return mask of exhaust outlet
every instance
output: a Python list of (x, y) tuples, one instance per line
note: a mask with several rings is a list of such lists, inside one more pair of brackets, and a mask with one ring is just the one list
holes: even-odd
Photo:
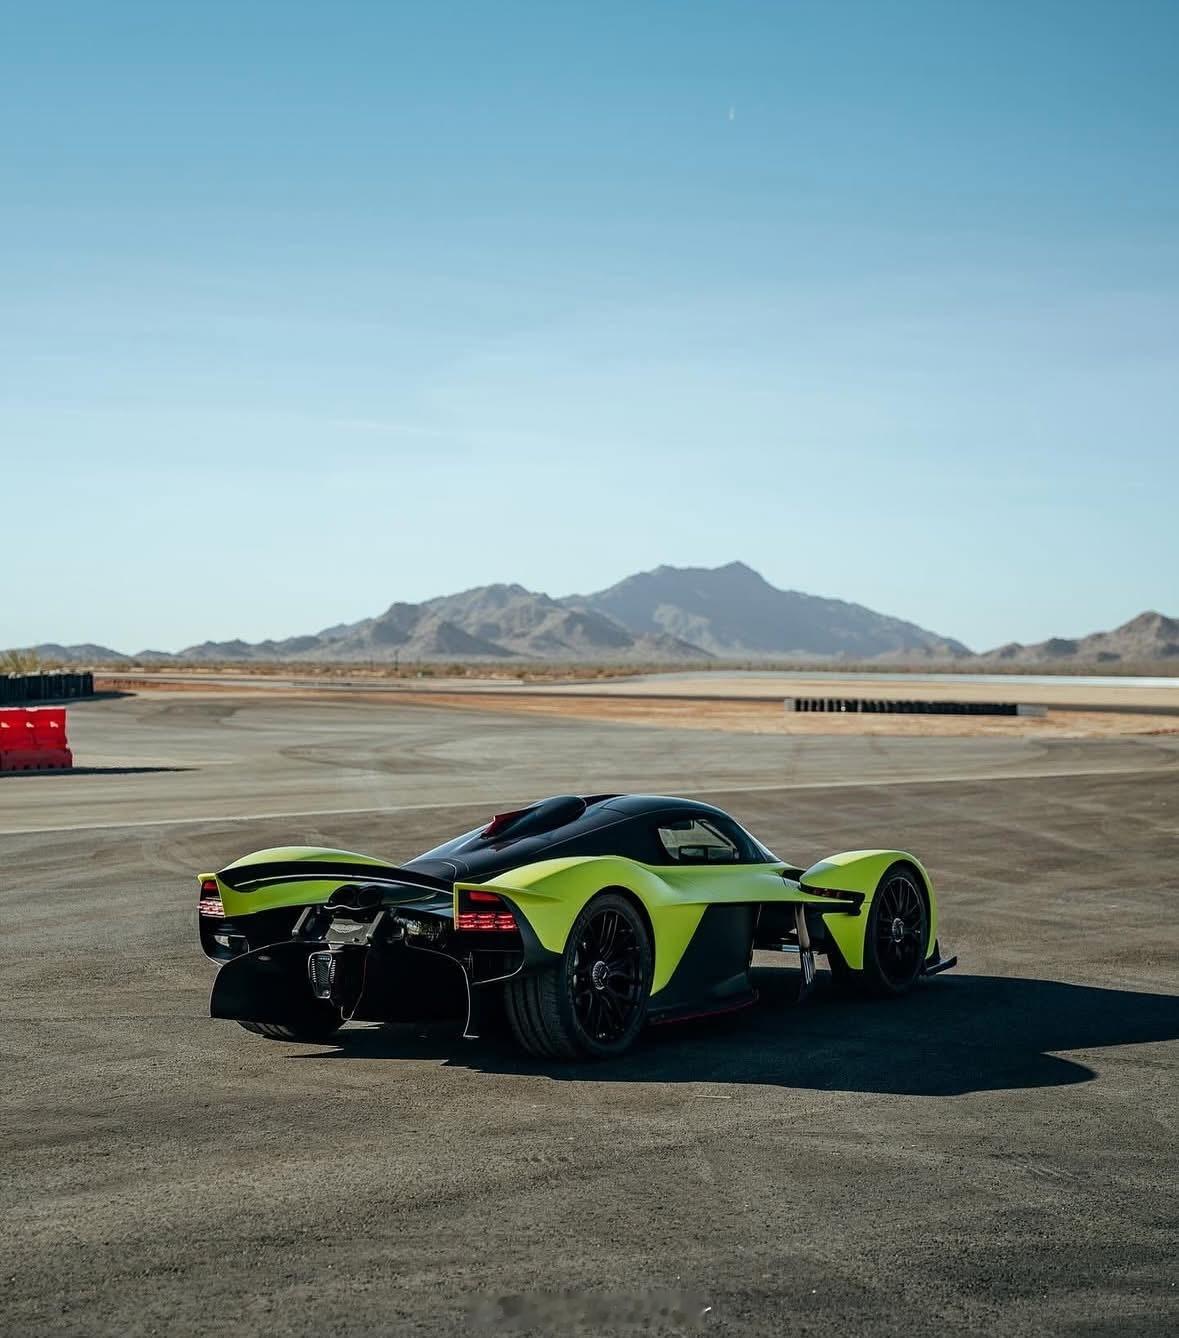
[(371, 912), (380, 908), (383, 898), (382, 888), (374, 885), (353, 885), (341, 886), (333, 891), (326, 904), (329, 908), (347, 910), (355, 912)]

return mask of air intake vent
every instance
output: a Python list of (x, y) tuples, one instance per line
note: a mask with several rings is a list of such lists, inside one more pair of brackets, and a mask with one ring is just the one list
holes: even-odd
[(310, 955), (308, 959), (308, 972), (312, 990), (316, 998), (330, 1001), (336, 972), (336, 955), (331, 952), (318, 952)]

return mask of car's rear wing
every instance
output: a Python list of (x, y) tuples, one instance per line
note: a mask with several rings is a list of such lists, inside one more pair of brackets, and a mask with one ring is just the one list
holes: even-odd
[(390, 884), (405, 885), (431, 891), (449, 891), (453, 884), (449, 881), (406, 868), (367, 862), (362, 863), (345, 856), (339, 859), (287, 859), (231, 866), (216, 875), (220, 882), (235, 891), (245, 893), (283, 882), (327, 879), (348, 882), (356, 881), (377, 885)]
[(352, 884), (383, 887), (396, 900), (408, 900), (440, 893), (450, 894), (452, 883), (442, 878), (347, 851), (306, 847), (290, 847), (259, 851), (229, 865), (215, 873), (200, 875), (203, 896), (219, 896), (225, 916), (238, 917), (281, 908), (323, 904), (339, 888)]

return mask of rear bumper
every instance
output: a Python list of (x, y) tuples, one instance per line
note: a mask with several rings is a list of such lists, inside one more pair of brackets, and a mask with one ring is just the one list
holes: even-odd
[(280, 908), (240, 916), (211, 915), (199, 911), (197, 916), (200, 945), (205, 955), (214, 962), (224, 963), (270, 944), (285, 942), (292, 937), (301, 908)]
[(522, 969), (522, 951), (506, 951), (457, 954), (417, 945), (402, 938), (389, 942), (333, 942), (322, 939), (294, 940), (269, 945), (225, 961), (215, 980), (210, 1005), (211, 1017), (276, 1024), (306, 1025), (312, 1018), (322, 1024), (329, 1014), (334, 1026), (349, 1021), (392, 1022), (455, 1021), (467, 1035), (477, 1034), (481, 998), (486, 988), (496, 986)]
[(206, 957), (217, 963), (225, 963), (250, 951), (249, 941), (243, 927), (233, 919), (198, 913), (198, 928), (201, 947)]

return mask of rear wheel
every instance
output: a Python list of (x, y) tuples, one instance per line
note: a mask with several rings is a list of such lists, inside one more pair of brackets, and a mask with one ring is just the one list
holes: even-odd
[(544, 1058), (611, 1057), (624, 1053), (634, 1041), (645, 1022), (653, 968), (652, 946), (643, 918), (626, 896), (604, 892), (589, 902), (575, 921), (560, 961), (540, 971), (510, 981), (505, 991), (507, 1017), (518, 1043), (531, 1054)]
[(928, 906), (921, 878), (909, 864), (895, 864), (885, 872), (872, 899), (866, 927), (863, 980), (865, 987), (873, 993), (884, 996), (897, 996), (906, 993), (921, 973), (929, 924)]

